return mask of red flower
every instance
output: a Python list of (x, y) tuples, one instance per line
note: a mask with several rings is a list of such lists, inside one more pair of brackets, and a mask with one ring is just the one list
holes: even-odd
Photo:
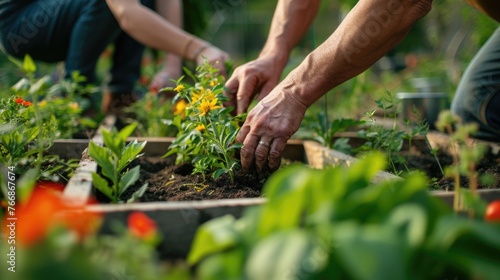
[(141, 212), (132, 212), (128, 218), (128, 227), (133, 236), (142, 239), (149, 239), (153, 238), (156, 234), (157, 230), (157, 226), (155, 221), (154, 221), (145, 214)]
[[(63, 201), (62, 197), (52, 190), (43, 188), (35, 188), (27, 202), (20, 205), (16, 210), (16, 239), (22, 245), (27, 246), (31, 246), (44, 239), (50, 231), (52, 229), (57, 226), (62, 226), (76, 233), (80, 239), (92, 233), (97, 227), (100, 215), (97, 213), (92, 213), (85, 211), (83, 207), (70, 206)], [(4, 220), (4, 224), (9, 225), (10, 220)]]
[(21, 104), (24, 102), (25, 102), (25, 100), (21, 98), (17, 97), (19, 98), (16, 98), (14, 101), (16, 102), (14, 103)]
[(20, 244), (28, 246), (32, 245), (44, 238), (49, 230), (52, 223), (54, 223), (55, 214), (60, 211), (66, 208), (59, 197), (52, 191), (44, 189), (35, 189), (27, 203), (21, 205), (17, 211), (17, 228), (16, 237)]
[(32, 102), (28, 101), (23, 101), (22, 104), (23, 106), (27, 107), (32, 105)]

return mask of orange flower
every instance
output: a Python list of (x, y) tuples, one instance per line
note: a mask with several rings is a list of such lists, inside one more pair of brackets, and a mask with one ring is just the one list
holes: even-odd
[[(17, 225), (16, 238), (20, 244), (28, 246), (33, 245), (44, 238), (55, 221), (55, 215), (56, 213), (66, 209), (66, 207), (61, 200), (53, 191), (45, 189), (35, 189), (28, 201), (17, 209)], [(9, 220), (5, 222), (9, 225)]]
[(28, 101), (25, 101), (21, 104), (26, 107), (33, 105), (32, 104), (32, 102)]
[[(16, 210), (16, 238), (19, 243), (24, 246), (31, 246), (42, 240), (46, 237), (50, 230), (58, 226), (62, 226), (71, 231), (75, 232), (81, 240), (82, 239), (97, 229), (99, 218), (100, 214), (87, 212), (81, 207), (75, 207), (67, 205), (59, 195), (53, 189), (40, 188), (35, 188), (29, 199), (26, 203), (20, 205)], [(11, 221), (6, 219), (4, 222), (8, 226)]]
[(25, 102), (25, 100), (21, 98), (17, 97), (19, 98), (16, 98), (14, 101), (16, 102), (14, 103), (21, 104), (24, 102)]
[(142, 212), (132, 212), (128, 217), (128, 227), (132, 235), (140, 239), (148, 240), (152, 239), (156, 236), (157, 230), (157, 226), (155, 221), (154, 221)]

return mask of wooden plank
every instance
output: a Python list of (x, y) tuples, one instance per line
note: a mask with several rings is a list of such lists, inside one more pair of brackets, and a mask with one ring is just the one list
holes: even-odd
[[(92, 173), (97, 171), (97, 163), (93, 160), (92, 160), (88, 154), (88, 149), (84, 149), (79, 166), (75, 171), (74, 175), (70, 179), (63, 192), (63, 197), (75, 205), (85, 205), (90, 199), (92, 192), (93, 183), (92, 182)], [(116, 120), (115, 116), (111, 115), (106, 117), (94, 136), (91, 141), (100, 146), (103, 146), (102, 128), (105, 128), (109, 130), (112, 128)]]
[[(311, 167), (320, 169), (329, 166), (337, 166), (339, 165), (350, 166), (358, 160), (358, 159), (335, 150), (329, 149), (316, 142), (312, 141), (304, 141), (305, 153), (306, 151), (308, 162), (307, 162)], [(389, 180), (398, 180), (403, 179), (400, 177), (387, 172), (381, 171), (373, 178), (373, 183), (377, 183)]]

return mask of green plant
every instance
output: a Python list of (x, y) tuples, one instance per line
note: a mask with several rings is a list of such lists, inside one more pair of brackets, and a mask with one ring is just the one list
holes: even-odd
[(177, 82), (177, 86), (174, 90), (178, 92), (173, 101), (175, 117), (172, 123), (178, 128), (179, 132), (176, 139), (164, 157), (177, 154), (177, 163), (191, 161), (194, 165), (194, 172), (204, 174), (211, 173), (214, 180), (226, 172), (234, 182), (234, 173), (240, 166), (239, 160), (235, 156), (236, 150), (242, 146), (234, 141), (239, 129), (239, 123), (243, 121), (246, 115), (240, 115), (233, 118), (230, 113), (234, 108), (224, 108), (223, 102), (227, 100), (223, 93), (224, 89), (224, 77), (218, 74), (218, 70), (205, 61), (202, 65), (198, 66), (195, 75), (185, 68), (186, 73), (196, 82), (193, 86), (182, 83), (183, 76)]
[[(102, 147), (92, 141), (89, 143), (89, 155), (94, 159), (101, 169), (101, 175), (93, 171), (92, 176), (94, 186), (113, 202), (116, 203), (120, 201), (120, 196), (133, 184), (139, 179), (140, 169), (139, 165), (131, 169), (127, 169), (128, 165), (135, 159), (141, 156), (141, 152), (146, 144), (146, 141), (142, 142), (134, 140), (126, 145), (126, 140), (133, 132), (138, 124), (134, 123), (124, 127), (121, 131), (102, 129), (102, 134), (105, 147)], [(127, 202), (132, 202), (139, 198), (145, 191), (147, 187), (147, 182), (135, 192)]]
[(455, 189), (455, 209), (458, 210), (462, 208), (460, 204), (461, 181), (460, 176), (468, 176), (470, 192), (474, 195), (477, 189), (479, 179), (476, 168), (476, 164), (484, 155), (487, 150), (486, 146), (483, 144), (473, 143), (470, 137), (478, 130), (478, 126), (474, 124), (461, 124), (460, 118), (448, 110), (445, 110), (440, 113), (435, 127), (449, 135), (452, 149), (453, 165), (445, 169), (445, 174), (453, 178), (455, 183), (454, 187)]
[(316, 170), (301, 166), (291, 166), (278, 171), (268, 180), (264, 189), (264, 195), (268, 200), (266, 204), (246, 210), (240, 220), (228, 215), (207, 222), (198, 229), (188, 259), (189, 264), (196, 265), (197, 279), (425, 279), (467, 278), (496, 279), (500, 270), (498, 255), (500, 251), (500, 227), (480, 220), (472, 220), (457, 215), (441, 202), (427, 192), (427, 180), (419, 174), (413, 174), (404, 179), (375, 184), (369, 183), (377, 171), (383, 169), (385, 161), (381, 154), (371, 154), (349, 168), (341, 167)]
[(143, 98), (133, 104), (129, 107), (125, 109), (125, 111), (134, 115), (133, 119), (130, 119), (129, 122), (138, 122), (138, 126), (136, 130), (136, 135), (144, 137), (156, 137), (175, 136), (177, 130), (175, 126), (170, 125), (173, 118), (172, 105), (166, 97), (165, 99), (162, 95), (149, 91), (148, 91)]
[(307, 117), (301, 124), (302, 128), (313, 131), (313, 137), (312, 139), (329, 148), (332, 148), (336, 150), (345, 151), (349, 153), (350, 147), (345, 148), (345, 142), (342, 138), (337, 140), (333, 142), (333, 138), (337, 133), (342, 132), (354, 127), (365, 124), (365, 121), (361, 120), (347, 119), (343, 118), (339, 119), (334, 119), (331, 123), (328, 119), (328, 116), (324, 111), (317, 113), (316, 118)]

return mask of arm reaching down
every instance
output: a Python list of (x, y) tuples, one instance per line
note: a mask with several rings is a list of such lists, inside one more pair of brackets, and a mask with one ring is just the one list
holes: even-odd
[(257, 93), (259, 93), (259, 99), (265, 97), (278, 83), (291, 51), (297, 44), (309, 28), (317, 13), (320, 2), (319, 0), (279, 0), (275, 11), (266, 43), (258, 58), (235, 69), (234, 73), (226, 84), (231, 99), (230, 106), (234, 106), (238, 114), (242, 113), (247, 111), (249, 105)]
[[(298, 129), (307, 108), (329, 90), (364, 71), (403, 39), (416, 21), (425, 15), (431, 8), (433, 0), (360, 0), (330, 37), (314, 51), (253, 109), (250, 112), (237, 137), (237, 141), (244, 144), (241, 153), (242, 167), (248, 169), (254, 161), (257, 168), (261, 169), (267, 164), (272, 170), (279, 167), (281, 156), (287, 141)], [(268, 143), (268, 147), (259, 143)]]

